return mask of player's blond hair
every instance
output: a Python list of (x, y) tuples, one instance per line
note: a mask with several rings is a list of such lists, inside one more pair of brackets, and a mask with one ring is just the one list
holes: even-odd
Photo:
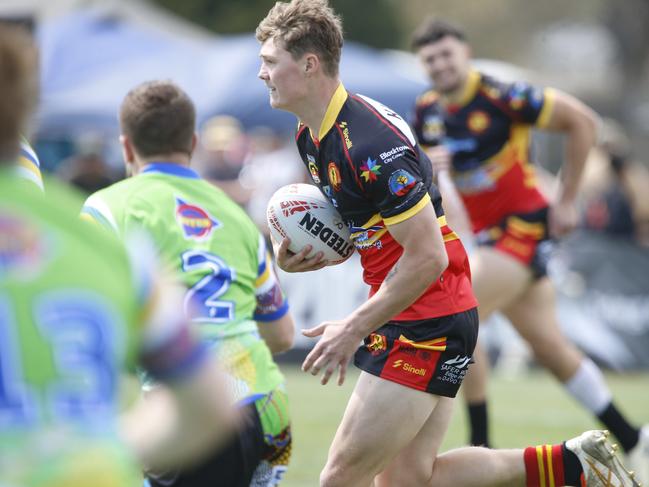
[(29, 34), (21, 27), (2, 25), (0, 29), (0, 163), (6, 163), (13, 162), (19, 154), (21, 135), (25, 130), (29, 116), (37, 101), (38, 90), (37, 71), (37, 58), (36, 49)]
[(327, 0), (293, 0), (289, 3), (279, 1), (273, 6), (266, 17), (261, 21), (256, 30), (257, 40), (262, 43), (269, 39), (274, 39), (280, 46), (288, 51), (296, 61), (307, 52), (315, 53), (322, 62), (324, 71), (328, 75), (333, 77), (338, 75), (343, 39), (342, 20), (329, 5)]

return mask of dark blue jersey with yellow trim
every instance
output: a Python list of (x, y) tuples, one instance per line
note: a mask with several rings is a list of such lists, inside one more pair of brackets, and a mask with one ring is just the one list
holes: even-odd
[(419, 142), (423, 147), (445, 144), (453, 155), (453, 178), (467, 208), (476, 232), (496, 224), (507, 214), (535, 211), (548, 204), (538, 189), (534, 168), (530, 161), (531, 128), (535, 125), (541, 127), (547, 125), (550, 117), (553, 98), (551, 90), (537, 89), (524, 82), (504, 83), (474, 71), (470, 71), (464, 91), (458, 103), (443, 103), (438, 94), (431, 89), (419, 97), (416, 104), (413, 126)]
[(351, 230), (353, 242), (361, 257), (365, 282), (371, 286), (371, 294), (376, 292), (387, 274), (402, 254), (402, 248), (390, 235), (387, 225), (397, 224), (413, 216), (432, 201), (443, 235), (450, 263), (443, 275), (412, 305), (397, 316), (395, 320), (410, 321), (448, 315), (469, 309), (477, 305), (471, 289), (468, 261), (465, 251), (457, 236), (446, 224), (439, 193), (432, 181), (431, 165), (420, 149), (407, 123), (397, 114), (380, 103), (361, 95), (349, 94), (341, 84), (333, 95), (318, 134), (313, 134), (304, 124), (299, 124), (296, 139), (300, 154), (313, 180), (338, 210)]

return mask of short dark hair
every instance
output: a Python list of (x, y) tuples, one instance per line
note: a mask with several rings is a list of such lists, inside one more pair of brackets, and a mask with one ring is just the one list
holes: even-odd
[(411, 49), (416, 50), (426, 45), (437, 42), (448, 36), (453, 37), (465, 43), (467, 38), (463, 30), (457, 26), (445, 20), (433, 18), (428, 18), (417, 28), (413, 34), (411, 42)]
[(130, 139), (138, 155), (145, 157), (177, 153), (191, 153), (193, 135), (195, 131), (196, 115), (194, 104), (186, 93), (171, 81), (151, 81), (139, 85), (130, 91), (126, 96), (120, 108), (120, 122), (122, 133)]
[(38, 93), (37, 58), (36, 49), (31, 38), (24, 29), (15, 26), (1, 25), (0, 30), (0, 162), (10, 162), (17, 158), (19, 151), (21, 135), (25, 129), (32, 110), (37, 103)]

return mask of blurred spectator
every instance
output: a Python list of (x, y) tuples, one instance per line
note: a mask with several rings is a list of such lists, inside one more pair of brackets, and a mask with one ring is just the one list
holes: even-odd
[(291, 137), (285, 137), (278, 134), (268, 127), (259, 127), (248, 134), (251, 151), (242, 171), (240, 179), (242, 186), (250, 192), (250, 197), (247, 208), (248, 213), (264, 234), (269, 234), (266, 222), (266, 210), (267, 204), (274, 192), (282, 186), (298, 182), (306, 182), (306, 174)]
[(630, 155), (630, 143), (621, 126), (616, 121), (606, 120), (602, 128), (601, 140), (598, 149), (589, 162), (589, 166), (584, 179), (584, 200), (585, 204), (583, 224), (586, 229), (636, 240), (643, 245), (649, 245), (649, 196), (644, 188), (649, 187), (649, 171), (642, 165), (633, 161)]
[(75, 154), (72, 156), (62, 161), (57, 171), (59, 177), (75, 186), (81, 191), (86, 194), (91, 194), (121, 179), (122, 175), (114, 174), (104, 160), (104, 143), (103, 139), (99, 134), (89, 133), (81, 136), (75, 142)]
[(242, 169), (249, 152), (248, 140), (241, 124), (236, 118), (226, 115), (219, 115), (208, 120), (202, 127), (199, 138), (199, 143), (195, 157), (195, 168), (201, 176), (220, 188), (232, 199), (242, 206), (246, 206), (251, 195), (249, 190), (241, 185), (239, 178)]

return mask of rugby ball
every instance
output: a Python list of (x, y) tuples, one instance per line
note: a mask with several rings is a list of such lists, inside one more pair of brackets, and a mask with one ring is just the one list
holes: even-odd
[(277, 242), (281, 242), (285, 237), (290, 239), (289, 250), (294, 253), (301, 251), (306, 245), (312, 245), (312, 250), (306, 257), (312, 256), (321, 251), (329, 265), (341, 263), (348, 259), (354, 251), (354, 246), (350, 239), (350, 233), (337, 210), (316, 186), (308, 184), (297, 183), (285, 186), (276, 191), (271, 198), (267, 207), (267, 221), (272, 238)]

